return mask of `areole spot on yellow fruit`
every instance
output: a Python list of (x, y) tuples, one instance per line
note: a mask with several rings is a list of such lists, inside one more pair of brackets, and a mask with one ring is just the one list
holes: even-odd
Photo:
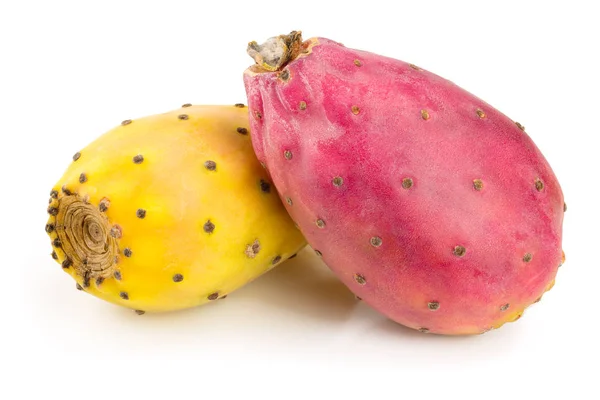
[(272, 194), (270, 177), (257, 160), (248, 137), (248, 108), (242, 105), (228, 106), (184, 104), (186, 114), (181, 114), (181, 109), (124, 122), (96, 139), (74, 156), (63, 175), (51, 189), (45, 229), (52, 247), (52, 258), (75, 280), (78, 289), (109, 302), (136, 310), (138, 314), (176, 310), (197, 306), (225, 296), (258, 277), (298, 252), (307, 244), (277, 196)]

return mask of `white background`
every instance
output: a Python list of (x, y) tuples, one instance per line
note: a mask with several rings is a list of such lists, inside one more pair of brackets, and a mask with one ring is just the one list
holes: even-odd
[[(0, 323), (0, 398), (120, 399), (169, 398), (345, 399), (534, 398), (600, 399), (598, 378), (600, 297), (598, 293), (600, 236), (599, 125), (598, 12), (593, 1), (342, 1), (235, 2), (231, 1), (100, 1), (12, 1), (0, 5), (0, 133), (2, 296)], [(247, 42), (301, 29), (305, 37), (320, 36), (420, 65), (461, 85), (522, 124), (550, 162), (562, 185), (568, 207), (564, 227), (564, 248), (568, 261), (559, 271), (556, 286), (519, 321), (478, 337), (448, 337), (419, 334), (390, 322), (359, 302), (308, 251), (220, 302), (198, 309), (172, 314), (139, 316), (75, 290), (74, 283), (50, 257), (51, 247), (44, 230), (48, 193), (75, 151), (123, 120), (171, 110), (184, 103), (207, 104), (246, 103), (241, 73), (253, 62), (245, 53)]]

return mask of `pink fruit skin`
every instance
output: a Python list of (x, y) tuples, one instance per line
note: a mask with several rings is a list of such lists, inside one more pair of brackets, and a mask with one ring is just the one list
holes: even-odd
[[(326, 38), (312, 38), (304, 42), (310, 50), (285, 66), (290, 76), (248, 68), (243, 77), (249, 104), (252, 139), (258, 159), (264, 162), (285, 205), (314, 250), (351, 291), (388, 318), (406, 326), (426, 332), (451, 335), (478, 334), (519, 318), (524, 310), (553, 285), (557, 270), (564, 260), (562, 250), (562, 227), (565, 208), (561, 186), (547, 161), (521, 126), (482, 100), (442, 77), (404, 62), (363, 51), (351, 49)], [(341, 185), (335, 186), (334, 177), (342, 177)]]

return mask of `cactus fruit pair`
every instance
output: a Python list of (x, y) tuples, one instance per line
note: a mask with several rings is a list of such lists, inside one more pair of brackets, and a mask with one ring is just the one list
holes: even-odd
[(98, 138), (75, 155), (71, 164), (52, 189), (46, 229), (53, 247), (52, 256), (77, 283), (77, 288), (109, 302), (133, 309), (139, 313), (168, 311), (192, 307), (222, 298), (276, 266), (305, 246), (305, 241), (282, 205), (266, 173), (253, 153), (248, 126), (247, 109), (243, 104), (228, 106), (194, 106), (187, 104), (181, 108), (162, 114), (126, 121)]
[(264, 163), (288, 211), (312, 248), (352, 292), (390, 319), (419, 331), (450, 335), (482, 333), (519, 318), (525, 309), (552, 287), (558, 267), (563, 263), (562, 228), (565, 206), (560, 185), (549, 164), (525, 131), (523, 126), (451, 82), (413, 64), (346, 47), (334, 41), (318, 37), (303, 41), (299, 31), (269, 39), (263, 46), (251, 41), (247, 50), (256, 63), (244, 72), (254, 150), (260, 161)]
[(249, 108), (230, 106), (188, 106), (171, 112), (122, 123), (83, 149), (51, 192), (47, 230), (54, 248), (53, 256), (76, 281), (78, 287), (104, 300), (142, 311), (166, 311), (196, 306), (223, 297), (279, 264), (308, 244), (355, 295), (392, 320), (419, 331), (450, 335), (479, 334), (519, 318), (526, 309), (552, 287), (559, 266), (565, 261), (562, 249), (562, 223), (566, 209), (561, 188), (551, 168), (522, 125), (446, 79), (412, 64), (344, 46), (320, 36), (304, 41), (299, 31), (269, 39), (263, 46), (251, 41), (247, 51), (256, 61), (243, 75)]

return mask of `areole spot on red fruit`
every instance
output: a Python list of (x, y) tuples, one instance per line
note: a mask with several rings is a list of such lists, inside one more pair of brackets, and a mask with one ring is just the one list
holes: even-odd
[(282, 81), (287, 82), (289, 80), (290, 76), (289, 70), (285, 69), (279, 75), (279, 77)]
[(380, 247), (382, 244), (382, 240), (380, 237), (376, 236), (370, 238), (370, 242), (373, 247)]
[(364, 285), (366, 284), (366, 280), (364, 276), (360, 274), (355, 274), (354, 277), (355, 281), (360, 285)]
[(535, 187), (537, 191), (542, 191), (544, 188), (544, 184), (542, 180), (538, 178), (537, 178), (535, 182)]
[(466, 251), (465, 247), (458, 245), (460, 246), (455, 246), (454, 250), (453, 251), (454, 255), (461, 257), (465, 255)]
[(413, 185), (413, 180), (410, 178), (404, 178), (402, 181), (402, 186), (404, 189), (408, 189), (412, 187)]

